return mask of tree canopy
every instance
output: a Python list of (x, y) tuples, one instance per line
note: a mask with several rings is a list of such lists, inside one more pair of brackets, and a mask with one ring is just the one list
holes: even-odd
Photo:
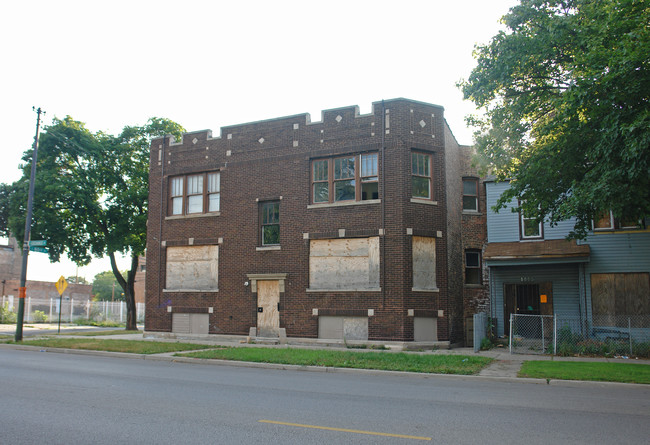
[[(40, 140), (35, 188), (32, 238), (46, 239), (51, 262), (57, 261), (63, 253), (80, 266), (88, 264), (93, 257), (109, 256), (115, 279), (124, 293), (127, 304), (127, 329), (136, 329), (134, 285), (139, 255), (143, 255), (146, 244), (146, 227), (148, 203), (148, 175), (150, 138), (169, 134), (179, 136), (184, 130), (180, 125), (167, 119), (152, 118), (144, 126), (125, 127), (120, 135), (114, 136), (101, 132), (92, 133), (83, 123), (68, 117), (64, 119), (54, 119), (53, 124), (45, 128)], [(23, 177), (13, 185), (10, 203), (9, 230), (21, 241), (23, 237), (32, 150), (24, 154)], [(118, 253), (131, 256), (131, 266), (125, 277), (118, 269), (116, 259)]]
[(0, 183), (0, 237), (9, 237), (10, 235), (8, 224), (9, 217), (10, 203), (11, 196), (13, 192), (12, 186), (8, 184)]
[(635, 221), (650, 215), (650, 25), (650, 3), (646, 0), (523, 0), (502, 19), (507, 29), (498, 33), (489, 43), (475, 48), (476, 65), (468, 79), (459, 83), (465, 98), (473, 101), (484, 113), (482, 117), (470, 117), (467, 122), (476, 127), (475, 140), (479, 159), (502, 180), (509, 179), (512, 185), (497, 204), (497, 210), (516, 197), (522, 203), (517, 209), (538, 220), (547, 219), (551, 224), (575, 217), (573, 237), (584, 238), (591, 227), (591, 219), (604, 211), (611, 210), (616, 218)]
[(123, 301), (124, 297), (122, 294), (122, 290), (118, 285), (114, 275), (112, 271), (107, 271), (96, 274), (92, 283), (92, 289), (93, 299), (96, 301)]

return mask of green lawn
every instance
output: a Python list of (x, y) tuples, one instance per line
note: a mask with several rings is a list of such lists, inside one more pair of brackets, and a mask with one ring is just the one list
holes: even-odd
[(247, 348), (226, 348), (179, 354), (175, 355), (198, 358), (215, 359), (310, 366), (369, 369), (417, 372), (425, 373), (474, 375), (494, 360), (490, 358), (454, 355), (426, 355), (403, 353), (349, 351), (317, 350), (312, 350), (292, 348), (284, 349), (258, 348)]
[(134, 340), (100, 339), (92, 338), (45, 338), (41, 339), (20, 341), (20, 344), (56, 348), (79, 349), (132, 353), (139, 354), (153, 354), (169, 352), (195, 350), (208, 348), (212, 348), (215, 346), (186, 343), (161, 342)]
[(518, 375), (520, 377), (527, 377), (547, 379), (603, 381), (629, 383), (637, 383), (650, 384), (650, 365), (629, 363), (582, 362), (552, 361), (525, 361)]
[(117, 330), (96, 331), (82, 332), (70, 332), (70, 331), (60, 334), (46, 334), (49, 335), (57, 335), (72, 336), (70, 335), (79, 336), (87, 336), (91, 337), (96, 336), (121, 335), (132, 334), (142, 334), (142, 331), (136, 330), (129, 330), (119, 329)]

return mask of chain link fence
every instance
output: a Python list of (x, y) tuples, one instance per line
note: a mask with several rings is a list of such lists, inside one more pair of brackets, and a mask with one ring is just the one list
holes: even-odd
[(596, 315), (590, 320), (584, 320), (579, 317), (564, 316), (511, 314), (509, 344), (511, 353), (532, 354), (553, 354), (565, 356), (580, 355), (613, 356), (627, 356), (650, 357), (650, 315)]
[[(25, 310), (24, 321), (28, 323), (51, 322), (58, 322), (60, 314), (62, 322), (78, 323), (87, 322), (102, 322), (125, 323), (127, 316), (126, 303), (122, 301), (117, 302), (65, 299), (52, 298), (48, 299), (38, 299), (27, 297), (25, 303)], [(0, 314), (2, 323), (15, 323), (18, 309), (18, 298), (3, 296)], [(145, 307), (144, 303), (136, 303), (137, 323), (144, 323)]]

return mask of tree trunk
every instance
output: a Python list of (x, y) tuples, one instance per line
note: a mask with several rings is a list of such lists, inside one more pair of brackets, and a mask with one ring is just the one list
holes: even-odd
[(115, 255), (112, 251), (109, 255), (111, 262), (112, 271), (121, 288), (123, 289), (126, 303), (127, 311), (126, 330), (137, 330), (137, 313), (135, 299), (134, 283), (139, 261), (139, 256), (135, 254), (132, 254), (131, 261), (131, 269), (127, 272), (127, 277), (126, 281), (118, 269), (115, 259)]

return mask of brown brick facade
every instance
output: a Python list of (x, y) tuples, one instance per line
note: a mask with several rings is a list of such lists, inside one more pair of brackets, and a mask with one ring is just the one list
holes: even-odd
[[(437, 336), (440, 341), (460, 342), (463, 336), (463, 317), (474, 298), (463, 285), (463, 235), (466, 231), (472, 236), (467, 245), (477, 244), (485, 232), (472, 227), (485, 219), (462, 215), (462, 166), (465, 150), (458, 145), (447, 127), (441, 107), (402, 98), (374, 104), (371, 114), (359, 115), (357, 106), (323, 111), (321, 122), (310, 122), (309, 114), (298, 115), (222, 128), (220, 137), (212, 137), (211, 131), (187, 132), (179, 142), (164, 138), (153, 140), (151, 150), (146, 285), (146, 331), (170, 332), (173, 312), (209, 313), (209, 333), (247, 335), (257, 321), (257, 297), (248, 277), (257, 274), (285, 274), (279, 300), (280, 325), (290, 337), (318, 338), (320, 315), (368, 315), (368, 340), (413, 341), (415, 316), (437, 317)], [(380, 288), (376, 290), (310, 290), (310, 241), (315, 240), (379, 237)], [(325, 205), (312, 202), (312, 160), (370, 153), (378, 154), (379, 199)], [(218, 291), (165, 290), (168, 249), (180, 246), (218, 246)], [(189, 216), (171, 216), (170, 178), (193, 173), (220, 172), (220, 211)], [(413, 289), (412, 236), (435, 237), (435, 280), (438, 290)], [(411, 155), (414, 151), (432, 157), (432, 200), (412, 200)], [(279, 201), (280, 243), (272, 248), (262, 247), (260, 224), (260, 206), (267, 201)]]

